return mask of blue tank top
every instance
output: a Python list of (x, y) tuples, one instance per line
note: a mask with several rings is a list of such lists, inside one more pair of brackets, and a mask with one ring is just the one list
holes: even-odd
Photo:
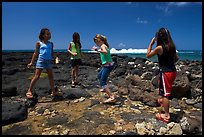
[(41, 42), (40, 41), (39, 54), (39, 58), (41, 58), (47, 60), (52, 60), (52, 43), (48, 41), (46, 44)]

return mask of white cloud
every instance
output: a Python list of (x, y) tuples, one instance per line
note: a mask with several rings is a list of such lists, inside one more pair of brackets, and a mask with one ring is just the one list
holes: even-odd
[(125, 2), (126, 5), (133, 7), (138, 7), (139, 6), (139, 2)]
[(168, 15), (172, 13), (173, 12), (172, 7), (176, 7), (179, 8), (192, 4), (197, 4), (202, 5), (202, 2), (167, 2), (169, 3), (165, 3), (165, 5), (156, 5), (156, 8), (163, 11), (165, 14), (166, 15)]
[(127, 46), (123, 43), (119, 43), (118, 47), (121, 48), (123, 48)]
[(149, 22), (146, 20), (142, 20), (138, 17), (136, 21), (138, 24), (147, 24)]
[(191, 4), (195, 4), (202, 5), (202, 2), (168, 2), (167, 6), (168, 5), (171, 6), (175, 6), (179, 7), (186, 6)]
[(156, 8), (163, 11), (166, 15), (171, 13), (171, 9), (170, 11), (169, 6), (163, 5), (156, 5)]
[(179, 6), (177, 7), (185, 6), (191, 3), (189, 2), (169, 2), (168, 5), (171, 6)]
[(131, 2), (126, 2), (127, 5), (131, 5), (133, 3)]
[(202, 7), (202, 2), (192, 2), (195, 4), (201, 5)]

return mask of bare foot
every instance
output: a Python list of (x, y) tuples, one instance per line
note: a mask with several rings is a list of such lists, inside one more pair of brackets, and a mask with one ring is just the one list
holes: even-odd
[(26, 97), (29, 99), (33, 98), (32, 92), (27, 91), (29, 92), (26, 93)]
[(165, 116), (167, 115), (163, 114), (160, 112), (161, 113), (157, 113), (156, 116), (157, 119), (162, 121), (166, 123), (169, 123), (170, 119), (170, 116)]
[(108, 99), (103, 102), (105, 103), (112, 103), (116, 102), (115, 98), (113, 97), (112, 97), (108, 98)]

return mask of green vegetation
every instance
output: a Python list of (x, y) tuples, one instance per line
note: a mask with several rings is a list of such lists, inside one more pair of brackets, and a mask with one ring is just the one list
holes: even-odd
[[(46, 78), (48, 76), (47, 73), (42, 72), (40, 76), (40, 78)], [(30, 80), (35, 76), (33, 75), (28, 78)]]

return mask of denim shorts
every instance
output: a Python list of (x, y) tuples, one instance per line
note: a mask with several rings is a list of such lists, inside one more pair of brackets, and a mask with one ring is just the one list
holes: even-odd
[(103, 66), (101, 70), (98, 74), (98, 78), (100, 81), (100, 85), (104, 90), (107, 86), (107, 80), (109, 75), (112, 70), (113, 70), (114, 66), (112, 63), (111, 65), (107, 66)]
[(52, 62), (52, 60), (47, 60), (40, 58), (39, 57), (36, 64), (36, 68), (45, 69), (51, 69), (53, 65)]

